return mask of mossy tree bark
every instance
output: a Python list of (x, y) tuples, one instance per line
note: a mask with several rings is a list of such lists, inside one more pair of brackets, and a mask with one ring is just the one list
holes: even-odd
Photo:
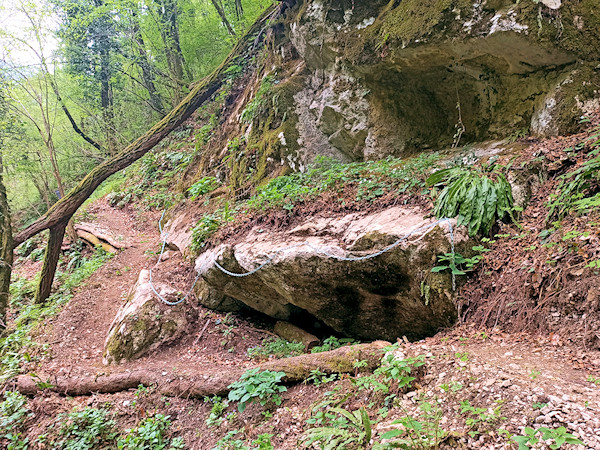
[(56, 269), (57, 257), (61, 244), (58, 240), (61, 230), (77, 210), (102, 182), (115, 173), (127, 167), (147, 153), (171, 132), (189, 118), (194, 111), (212, 97), (227, 79), (226, 69), (248, 50), (254, 48), (264, 34), (269, 22), (284, 7), (280, 6), (272, 6), (261, 15), (246, 34), (238, 43), (223, 63), (212, 74), (196, 85), (182, 102), (150, 130), (119, 153), (93, 169), (79, 184), (50, 208), (48, 212), (29, 226), (14, 236), (13, 248), (46, 229), (51, 229), (51, 238), (45, 255), (44, 266), (36, 301), (41, 302), (46, 301)]
[(0, 148), (0, 246), (0, 332), (6, 328), (6, 312), (9, 296), (9, 290), (12, 270), (13, 258), (13, 249), (11, 219), (9, 207), (5, 187), (3, 183), (3, 173), (2, 154)]

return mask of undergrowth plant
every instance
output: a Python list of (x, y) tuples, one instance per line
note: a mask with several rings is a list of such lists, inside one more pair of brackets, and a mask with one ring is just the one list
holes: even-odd
[(54, 448), (58, 448), (66, 450), (79, 450), (98, 449), (114, 447), (114, 442), (117, 435), (115, 428), (115, 422), (110, 418), (111, 414), (107, 410), (88, 407), (80, 411), (75, 410), (70, 413), (60, 414), (57, 419), (59, 426), (57, 434), (57, 439), (52, 443)]
[(368, 413), (364, 407), (354, 411), (349, 411), (343, 408), (337, 407), (329, 408), (323, 426), (308, 429), (301, 437), (300, 441), (306, 448), (312, 448), (316, 447), (325, 450), (358, 448), (365, 448), (371, 439), (372, 433), (372, 423)]
[(488, 234), (495, 221), (508, 217), (514, 220), (515, 207), (510, 184), (496, 165), (491, 165), (479, 167), (473, 166), (459, 166), (441, 170), (434, 173), (427, 180), (427, 185), (442, 189), (435, 202), (434, 211), (435, 216), (439, 218), (447, 217), (452, 218), (457, 217), (457, 224), (467, 226), (469, 235), (473, 236), (479, 233)]
[(5, 400), (0, 403), (0, 444), (4, 440), (8, 449), (27, 449), (28, 439), (21, 439), (21, 435), (25, 421), (33, 416), (27, 405), (27, 399), (18, 392), (6, 391), (4, 395)]
[(566, 427), (562, 426), (555, 429), (550, 429), (546, 427), (542, 427), (535, 429), (527, 426), (524, 430), (524, 434), (519, 436), (513, 436), (512, 438), (518, 445), (520, 450), (529, 450), (541, 442), (539, 441), (553, 441), (548, 447), (553, 450), (561, 448), (564, 444), (575, 445), (583, 445), (583, 442), (578, 439), (573, 435), (567, 432)]
[(360, 343), (352, 338), (338, 338), (334, 336), (331, 336), (325, 339), (324, 338), (322, 345), (313, 347), (311, 350), (311, 353), (318, 353), (337, 349), (345, 345), (352, 345)]
[(442, 428), (441, 423), (443, 416), (442, 410), (435, 401), (428, 401), (421, 399), (418, 406), (420, 413), (419, 417), (415, 417), (408, 415), (399, 419), (392, 421), (390, 425), (400, 425), (401, 428), (393, 429), (381, 435), (381, 440), (386, 442), (382, 443), (380, 442), (374, 445), (374, 450), (381, 450), (394, 448), (398, 448), (416, 450), (423, 450), (438, 449), (440, 444), (447, 436), (448, 432)]
[(238, 410), (243, 413), (248, 403), (257, 402), (264, 406), (271, 404), (280, 405), (282, 400), (280, 393), (287, 391), (286, 387), (280, 384), (282, 380), (285, 376), (285, 372), (261, 371), (257, 368), (246, 371), (242, 376), (239, 381), (235, 382), (228, 386), (230, 390), (228, 400), (238, 402)]
[(600, 131), (587, 139), (592, 142), (588, 145), (591, 150), (588, 155), (592, 157), (574, 170), (560, 177), (560, 181), (556, 192), (550, 195), (550, 199), (547, 205), (549, 209), (548, 220), (553, 219), (562, 219), (571, 212), (579, 214), (583, 214), (600, 207)]
[(171, 424), (169, 417), (161, 414), (156, 415), (142, 419), (136, 428), (127, 430), (126, 435), (118, 440), (117, 447), (120, 450), (177, 450), (185, 448), (184, 443), (182, 438), (178, 437), (170, 439), (167, 436), (168, 431)]
[(265, 338), (260, 346), (252, 347), (247, 350), (248, 357), (252, 359), (265, 359), (271, 356), (278, 358), (283, 358), (301, 355), (304, 353), (304, 344), (296, 342), (290, 342), (282, 338), (269, 337)]

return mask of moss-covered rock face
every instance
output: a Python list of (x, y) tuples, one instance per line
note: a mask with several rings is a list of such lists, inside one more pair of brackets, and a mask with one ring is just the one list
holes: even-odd
[[(327, 219), (320, 217), (308, 218), (304, 224), (286, 232), (262, 233), (257, 228), (233, 247), (225, 245), (202, 254), (196, 261), (196, 267), (203, 277), (202, 289), (197, 292), (200, 302), (206, 305), (222, 307), (230, 299), (278, 319), (292, 322), (306, 320), (306, 316), (318, 319), (339, 332), (356, 338), (393, 340), (403, 336), (414, 339), (432, 335), (441, 328), (453, 324), (457, 316), (454, 304), (451, 277), (445, 273), (434, 274), (430, 271), (436, 263), (437, 255), (450, 251), (451, 246), (448, 225), (444, 223), (426, 232), (416, 234), (393, 250), (376, 258), (356, 262), (340, 261), (300, 244), (308, 240), (313, 246), (339, 256), (347, 255), (345, 248), (352, 249), (355, 255), (366, 255), (384, 247), (410, 231), (432, 224), (433, 220), (424, 218), (419, 210), (395, 207), (373, 214), (352, 214), (341, 218)], [(221, 272), (215, 265), (215, 255), (221, 265), (233, 272), (242, 273), (253, 269), (282, 247), (286, 249), (269, 264), (253, 275), (241, 278), (232, 277)], [(458, 252), (470, 247), (465, 236), (455, 230)], [(295, 249), (287, 247), (299, 244)]]
[[(187, 327), (188, 323), (185, 306), (181, 304), (176, 306), (166, 306), (155, 295), (149, 282), (149, 274), (148, 270), (142, 270), (136, 284), (130, 292), (125, 303), (118, 312), (110, 328), (105, 344), (104, 363), (109, 364), (136, 359), (148, 352), (174, 340), (181, 336)], [(176, 292), (166, 286), (156, 285), (156, 289), (166, 298), (175, 297)]]
[(289, 24), (289, 36), (307, 69), (307, 83), (295, 97), (301, 158), (308, 162), (316, 154), (328, 154), (343, 160), (374, 159), (393, 154), (398, 156), (430, 148), (442, 148), (453, 143), (457, 130), (461, 130), (462, 143), (498, 138), (529, 130), (545, 135), (572, 131), (577, 125), (577, 116), (585, 113), (585, 107), (599, 97), (594, 70), (598, 53), (598, 7), (591, 7), (592, 0), (564, 4), (502, 1), (441, 0), (429, 1), (305, 0)]

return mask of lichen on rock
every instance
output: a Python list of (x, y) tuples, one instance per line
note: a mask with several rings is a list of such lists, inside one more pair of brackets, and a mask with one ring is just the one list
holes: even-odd
[[(188, 323), (185, 305), (168, 306), (158, 299), (151, 286), (148, 270), (142, 270), (136, 283), (128, 294), (125, 304), (120, 308), (111, 326), (105, 342), (104, 364), (118, 363), (122, 361), (128, 361), (138, 358), (144, 354), (165, 344), (173, 341), (181, 336), (187, 327)], [(178, 292), (164, 285), (158, 284), (154, 287), (164, 298), (174, 298)]]

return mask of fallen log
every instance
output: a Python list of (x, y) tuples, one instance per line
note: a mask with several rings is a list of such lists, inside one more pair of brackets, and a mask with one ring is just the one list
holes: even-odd
[[(8, 382), (8, 387), (24, 395), (33, 396), (40, 394), (44, 389), (68, 396), (79, 396), (100, 393), (114, 393), (137, 388), (140, 384), (146, 386), (154, 386), (161, 395), (197, 398), (215, 395), (224, 395), (229, 391), (228, 386), (239, 379), (248, 368), (233, 368), (213, 373), (190, 373), (165, 376), (160, 372), (145, 369), (106, 375), (75, 378), (67, 377), (53, 377), (45, 378), (41, 376), (21, 375)], [(291, 358), (269, 361), (257, 366), (261, 371), (267, 370), (281, 372), (285, 372), (284, 383), (291, 384), (301, 382), (308, 378), (312, 372), (317, 369), (326, 374), (339, 373), (351, 373), (355, 371), (355, 361), (367, 361), (364, 371), (371, 371), (379, 366), (383, 353), (383, 348), (391, 344), (384, 341), (376, 341), (372, 343), (341, 347), (335, 350), (313, 354), (306, 354)], [(39, 380), (44, 380), (43, 386)]]
[(310, 333), (288, 322), (278, 321), (274, 327), (275, 334), (288, 341), (302, 343), (305, 347), (305, 351), (308, 351), (320, 343), (319, 339)]
[(124, 249), (129, 248), (133, 245), (126, 241), (118, 241), (115, 237), (108, 234), (106, 230), (101, 229), (93, 224), (83, 222), (81, 223), (77, 223), (75, 226), (76, 231), (84, 231), (92, 234), (99, 239), (106, 242), (116, 249)]
[(101, 240), (98, 237), (91, 233), (83, 230), (76, 230), (77, 236), (82, 239), (90, 243), (94, 246), (101, 246), (106, 252), (113, 253), (117, 253), (118, 250), (109, 243)]

